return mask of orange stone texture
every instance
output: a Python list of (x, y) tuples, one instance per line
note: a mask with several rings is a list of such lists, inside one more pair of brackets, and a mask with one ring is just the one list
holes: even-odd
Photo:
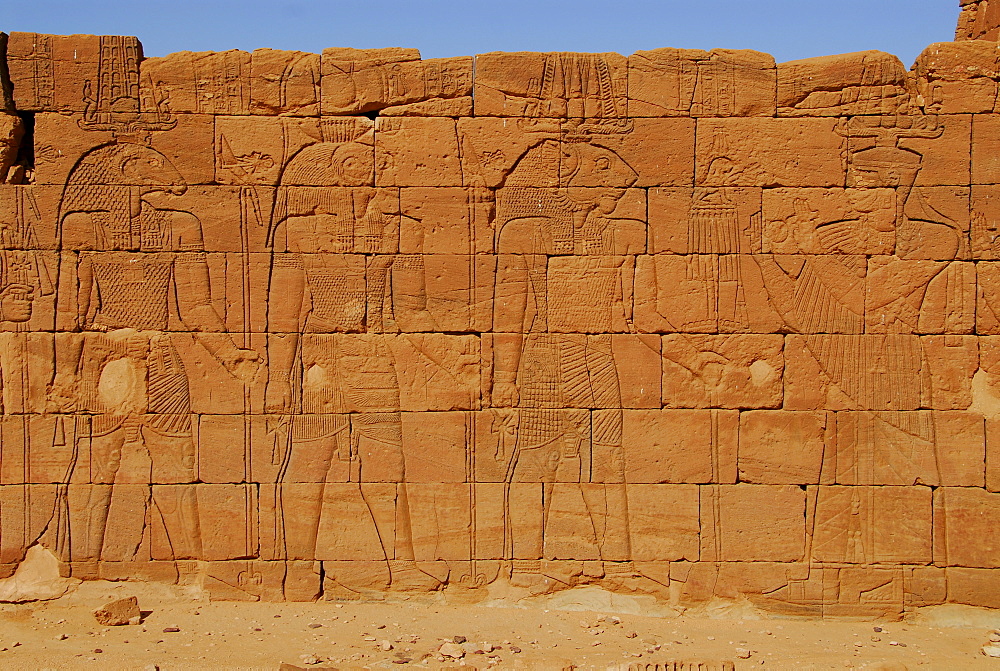
[(910, 70), (891, 54), (873, 51), (781, 63), (757, 51), (662, 49), (633, 54), (507, 53), (425, 60), (413, 49), (179, 53), (146, 59), (136, 37), (0, 33), (0, 579), (11, 576), (34, 544), (53, 552), (65, 577), (200, 584), (217, 600), (360, 599), (461, 588), (475, 601), (497, 584), (536, 595), (590, 584), (683, 606), (737, 597), (774, 612), (819, 616), (890, 616), (935, 603), (1000, 606), (1000, 53), (1000, 0), (962, 0), (959, 41), (928, 46)]

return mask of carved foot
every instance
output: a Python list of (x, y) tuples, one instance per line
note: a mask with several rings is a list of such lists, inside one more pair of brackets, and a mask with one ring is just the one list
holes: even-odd
[(616, 592), (635, 593), (655, 595), (662, 597), (667, 595), (667, 586), (644, 575), (636, 569), (633, 563), (629, 562), (604, 562), (605, 575), (601, 582), (606, 589)]
[(420, 569), (414, 561), (400, 560), (389, 561), (390, 575), (389, 589), (394, 591), (413, 592), (428, 592), (442, 589), (442, 583), (436, 578)]
[(569, 586), (555, 577), (542, 573), (541, 561), (514, 561), (511, 568), (510, 585), (526, 589), (534, 595), (547, 594)]

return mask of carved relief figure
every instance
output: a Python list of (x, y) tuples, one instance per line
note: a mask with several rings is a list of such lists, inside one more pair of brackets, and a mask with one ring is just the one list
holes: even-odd
[(173, 198), (185, 192), (187, 183), (165, 155), (149, 146), (151, 132), (171, 129), (175, 123), (155, 100), (155, 110), (141, 111), (137, 97), (137, 63), (127, 49), (103, 48), (97, 85), (85, 82), (87, 109), (79, 125), (85, 130), (113, 130), (116, 140), (87, 151), (70, 172), (61, 202), (57, 228), (62, 249), (75, 251), (76, 282), (58, 296), (59, 309), (70, 318), (74, 332), (57, 337), (55, 375), (48, 394), (54, 411), (89, 414), (90, 486), (80, 511), (72, 514), (84, 527), (71, 530), (70, 558), (80, 561), (136, 559), (147, 538), (152, 521), (165, 532), (167, 548), (158, 548), (156, 559), (200, 558), (201, 547), (196, 489), (197, 475), (187, 372), (169, 331), (188, 330), (232, 375), (249, 382), (260, 363), (257, 353), (237, 348), (212, 304), (201, 223), (197, 216), (171, 207)]
[[(908, 201), (922, 161), (920, 153), (896, 147), (898, 137), (935, 137), (936, 127), (913, 122), (913, 127), (873, 118), (850, 130), (860, 137), (877, 137), (875, 146), (854, 152), (849, 182), (874, 189), (851, 194), (857, 219), (822, 222), (803, 200), (797, 201), (793, 217), (779, 224), (789, 232), (793, 230), (820, 253), (812, 255), (755, 255), (772, 304), (790, 328), (802, 334), (805, 348), (833, 386), (845, 396), (846, 407), (860, 412), (852, 415), (853, 439), (856, 460), (849, 484), (887, 484), (939, 484), (934, 419), (929, 413), (906, 412), (926, 407), (928, 365), (921, 338), (915, 334), (930, 331), (924, 306), (932, 304), (948, 333), (960, 333), (969, 298), (961, 293), (965, 264), (910, 262), (886, 255), (879, 264), (866, 255), (892, 250), (894, 238), (898, 249), (923, 249), (912, 245), (921, 240), (932, 246), (939, 235), (952, 240), (951, 257), (963, 250), (957, 230), (929, 213), (922, 222), (908, 216)], [(896, 223), (865, 215), (878, 209), (871, 201), (880, 197), (874, 187), (896, 187)], [(866, 308), (879, 316), (879, 323), (866, 322)], [(919, 232), (920, 225), (931, 232)]]
[[(383, 598), (385, 593), (527, 597), (590, 583), (615, 591), (652, 593), (678, 608), (727, 600), (800, 615), (889, 615), (950, 601), (995, 606), (1000, 484), (996, 445), (1000, 416), (1000, 123), (996, 107), (1000, 53), (989, 40), (932, 44), (910, 72), (893, 56), (872, 51), (782, 64), (754, 51), (664, 49), (633, 54), (496, 53), (425, 61), (412, 49), (184, 53), (146, 59), (135, 37), (0, 35), (0, 229), (0, 600), (48, 549), (72, 578), (184, 580), (217, 599), (293, 600)], [(965, 37), (995, 35), (1000, 0), (963, 0)]]
[[(58, 341), (56, 373), (50, 400), (59, 410), (91, 413), (91, 489), (85, 515), (87, 528), (74, 533), (73, 558), (81, 560), (109, 559), (104, 548), (109, 511), (119, 492), (130, 505), (156, 510), (170, 539), (171, 558), (197, 558), (201, 552), (195, 487), (186, 486), (148, 487), (152, 484), (180, 485), (197, 481), (187, 374), (169, 332), (174, 317), (235, 376), (248, 380), (256, 370), (258, 354), (236, 347), (212, 304), (200, 222), (193, 214), (169, 208), (171, 197), (183, 193), (186, 184), (166, 156), (144, 144), (122, 140), (87, 152), (70, 174), (59, 217), (63, 248), (80, 250), (77, 262), (77, 291), (60, 297), (65, 310), (74, 310), (77, 331)], [(126, 554), (115, 559), (130, 559), (142, 541), (143, 528), (116, 528), (115, 544)], [(140, 488), (116, 488), (125, 483), (144, 485)]]
[(532, 88), (527, 92), (527, 96), (538, 100), (537, 106), (526, 110), (525, 116), (568, 118), (617, 118), (625, 116), (626, 101), (621, 92), (622, 82), (617, 79), (608, 59), (598, 54), (560, 54), (546, 54), (542, 76), (534, 81)]
[(945, 129), (936, 116), (888, 116), (884, 117), (855, 117), (842, 124), (838, 131), (855, 143), (870, 141), (873, 146), (851, 150), (848, 165), (848, 186), (867, 188), (874, 187), (896, 187), (898, 255), (906, 258), (919, 250), (934, 255), (929, 258), (965, 258), (969, 251), (969, 243), (956, 223), (934, 208), (920, 188), (914, 186), (923, 163), (923, 156), (915, 150), (899, 146), (900, 141), (909, 138), (935, 139), (941, 136)]
[[(60, 297), (65, 308), (75, 310), (76, 333), (60, 340), (51, 399), (60, 410), (91, 413), (91, 473), (94, 484), (87, 507), (87, 529), (80, 532), (73, 556), (79, 559), (101, 559), (116, 484), (146, 484), (146, 488), (123, 490), (141, 498), (128, 503), (156, 508), (170, 537), (172, 558), (199, 557), (200, 549), (196, 496), (194, 487), (157, 487), (152, 494), (147, 485), (192, 483), (197, 480), (187, 374), (168, 332), (174, 317), (233, 374), (248, 380), (256, 369), (258, 354), (237, 348), (212, 305), (200, 221), (193, 214), (169, 208), (170, 197), (184, 193), (185, 183), (165, 155), (143, 144), (121, 141), (89, 151), (73, 169), (65, 191), (59, 220), (63, 248), (81, 250), (77, 262), (78, 292)], [(134, 553), (142, 539), (142, 529), (125, 528), (120, 533), (133, 536), (126, 549)], [(176, 299), (176, 315), (170, 308)]]
[[(272, 433), (280, 469), (276, 489), (276, 536), (285, 547), (276, 549), (279, 554), (310, 557), (330, 552), (330, 548), (317, 549), (317, 535), (323, 511), (325, 482), (357, 482), (388, 561), (391, 589), (424, 590), (439, 587), (438, 580), (420, 570), (414, 561), (402, 446), (399, 385), (389, 339), (407, 319), (430, 320), (423, 302), (421, 258), (397, 254), (399, 215), (397, 190), (372, 188), (375, 158), (371, 135), (353, 119), (323, 122), (323, 141), (303, 149), (288, 162), (283, 171), (270, 237), (274, 249), (268, 317), (269, 376), (265, 410), (281, 415)], [(314, 483), (305, 511), (282, 509), (283, 483)], [(363, 482), (396, 482), (395, 506), (387, 509), (368, 502)], [(309, 515), (306, 537), (285, 538), (283, 514)], [(409, 296), (393, 291), (394, 284), (416, 287)]]
[(38, 251), (39, 245), (34, 229), (34, 223), (39, 221), (41, 217), (36, 200), (30, 191), (18, 189), (13, 196), (13, 207), (8, 216), (0, 215), (0, 322), (7, 321), (22, 325), (31, 320), (33, 302), (37, 297), (50, 295), (54, 290), (50, 271), (42, 254)]
[[(496, 224), (500, 257), (496, 291), (494, 327), (498, 334), (492, 399), (494, 406), (519, 408), (514, 450), (500, 457), (507, 460), (507, 482), (542, 482), (545, 486), (542, 536), (521, 532), (508, 511), (511, 557), (536, 557), (513, 561), (512, 582), (531, 587), (542, 581), (543, 534), (554, 524), (550, 504), (555, 482), (577, 483), (582, 493), (607, 577), (633, 577), (622, 449), (622, 420), (618, 374), (608, 334), (630, 330), (635, 253), (645, 248), (645, 222), (614, 218), (617, 203), (638, 176), (619, 156), (599, 144), (600, 125), (580, 124), (568, 127), (562, 135), (541, 140), (521, 156), (497, 193)], [(576, 408), (611, 408), (611, 412), (595, 413), (592, 434)], [(591, 459), (594, 486), (579, 486), (592, 479), (585, 466)], [(588, 439), (592, 441), (593, 456), (581, 453)]]
[(13, 209), (0, 215), (0, 323), (5, 322), (0, 328), (13, 332), (0, 333), (0, 412), (0, 420), (15, 415), (21, 415), (20, 451), (15, 449), (16, 441), (9, 441), (4, 445), (2, 459), (11, 463), (25, 463), (29, 458), (30, 432), (24, 419), (25, 413), (38, 410), (31, 403), (28, 338), (36, 299), (53, 294), (50, 270), (42, 253), (37, 251), (38, 243), (33, 227), (41, 218), (33, 194), (18, 188), (11, 198)]

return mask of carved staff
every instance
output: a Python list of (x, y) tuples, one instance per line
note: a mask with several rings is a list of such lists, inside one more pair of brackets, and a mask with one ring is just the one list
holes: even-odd
[[(487, 213), (486, 225), (490, 224), (488, 213), (490, 194), (488, 190), (482, 165), (469, 138), (457, 138), (460, 151), (460, 164), (463, 175), (463, 184), (467, 186), (468, 226), (467, 248), (469, 259), (468, 271), (469, 281), (468, 301), (469, 307), (469, 326), (472, 331), (477, 330), (477, 300), (476, 291), (478, 287), (477, 276), (477, 243), (476, 234), (481, 226), (484, 209)], [(476, 556), (477, 528), (476, 512), (477, 504), (475, 441), (476, 433), (476, 413), (468, 413), (466, 423), (466, 448), (467, 452), (466, 479), (469, 485), (470, 532), (469, 541), (471, 581), (473, 586), (481, 586), (486, 584), (488, 576), (479, 573)]]
[[(243, 324), (242, 343), (244, 349), (250, 349), (251, 303), (249, 224), (251, 220), (259, 227), (263, 227), (259, 198), (256, 187), (250, 184), (241, 184), (240, 189), (241, 215), (240, 219), (241, 247), (241, 297), (243, 304)], [(243, 389), (244, 467), (245, 483), (251, 482), (251, 388), (249, 382), (244, 382)], [(248, 494), (245, 499), (246, 507), (246, 518), (248, 526), (247, 543), (247, 554), (252, 553), (253, 503)]]
[[(260, 229), (264, 226), (258, 190), (253, 177), (257, 167), (264, 162), (264, 158), (256, 154), (249, 157), (236, 157), (225, 135), (220, 135), (219, 161), (221, 167), (227, 171), (239, 187), (240, 219), (240, 257), (241, 299), (243, 308), (242, 335), (242, 349), (251, 349), (250, 333), (252, 314), (252, 298), (250, 272), (250, 232), (251, 222)], [(244, 467), (244, 483), (251, 483), (251, 387), (249, 382), (244, 382), (243, 389)], [(253, 518), (251, 496), (246, 496), (246, 517), (248, 525), (247, 542), (247, 552), (251, 551), (252, 539), (251, 522)]]

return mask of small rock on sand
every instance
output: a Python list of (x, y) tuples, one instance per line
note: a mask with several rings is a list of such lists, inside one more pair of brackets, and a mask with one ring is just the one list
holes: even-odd
[(438, 651), (441, 655), (455, 659), (459, 659), (465, 656), (465, 650), (460, 644), (452, 643), (444, 643), (439, 647)]
[(132, 624), (138, 624), (141, 619), (141, 615), (136, 597), (132, 596), (107, 603), (101, 608), (94, 612), (94, 616), (100, 625), (107, 626), (118, 626)]

